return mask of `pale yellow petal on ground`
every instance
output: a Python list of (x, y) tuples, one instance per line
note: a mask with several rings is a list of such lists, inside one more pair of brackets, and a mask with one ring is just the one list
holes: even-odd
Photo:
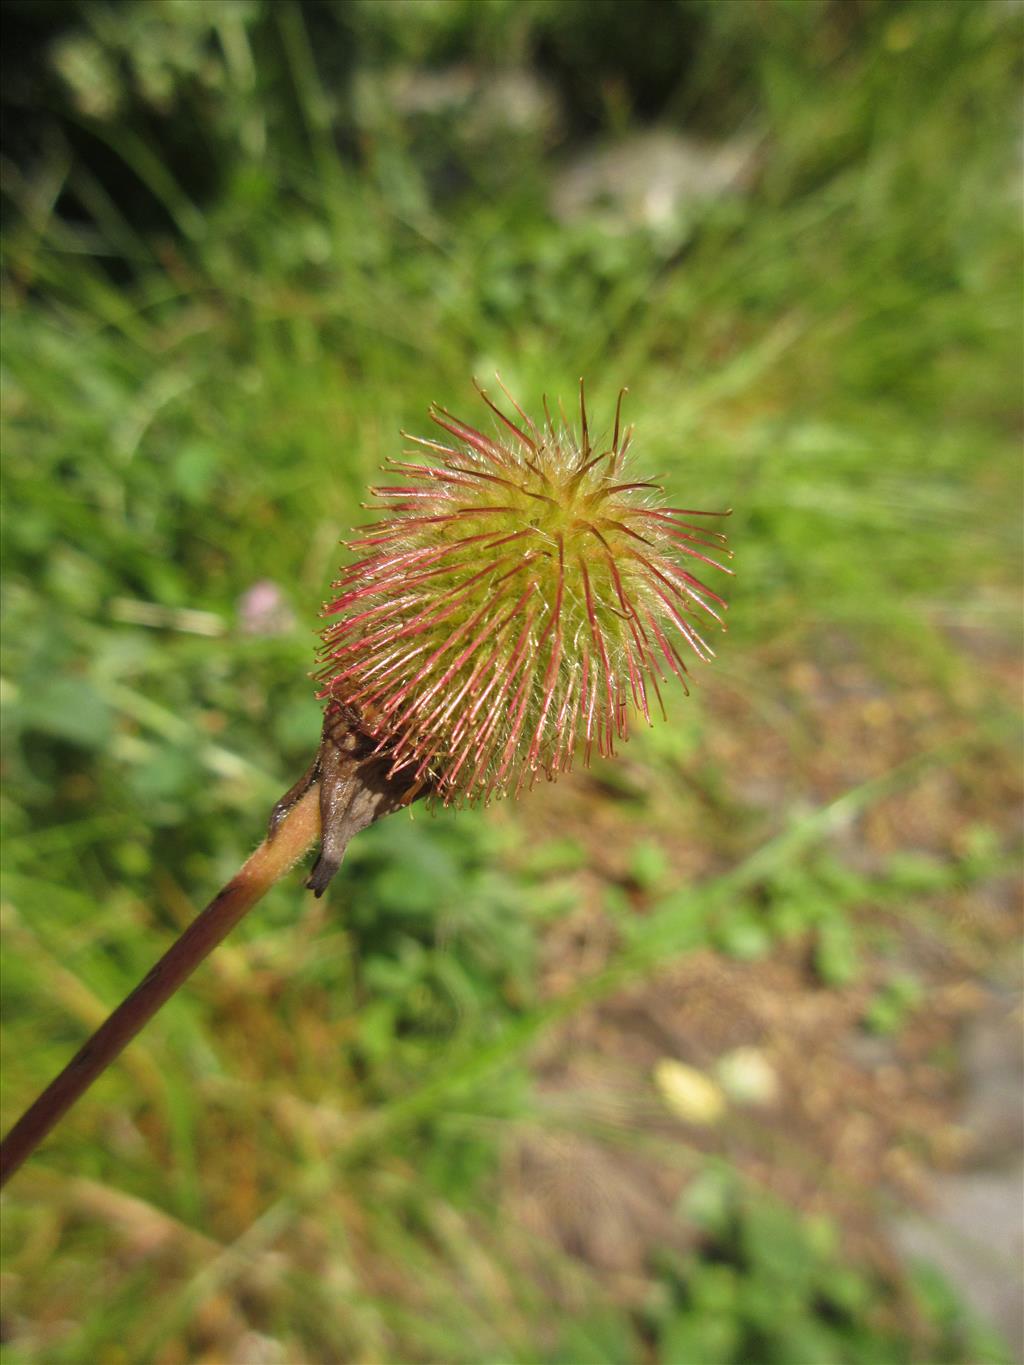
[(770, 1106), (777, 1100), (779, 1089), (778, 1075), (770, 1060), (761, 1049), (751, 1046), (735, 1048), (718, 1059), (715, 1069), (716, 1076), (725, 1092), (733, 1102), (747, 1105)]
[(667, 1107), (674, 1115), (691, 1124), (712, 1125), (721, 1120), (726, 1110), (726, 1100), (722, 1089), (709, 1077), (699, 1070), (677, 1060), (663, 1057), (654, 1066), (654, 1081)]

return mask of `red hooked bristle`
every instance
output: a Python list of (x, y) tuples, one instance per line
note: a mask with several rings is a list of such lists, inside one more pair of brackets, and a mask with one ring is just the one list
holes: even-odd
[(408, 766), (447, 804), (522, 792), (542, 772), (551, 778), (570, 769), (576, 749), (611, 756), (616, 739), (627, 739), (630, 707), (650, 723), (653, 704), (665, 715), (660, 683), (674, 675), (687, 691), (687, 668), (670, 636), (677, 632), (702, 660), (713, 655), (695, 625), (703, 615), (722, 626), (723, 598), (682, 566), (687, 558), (731, 574), (712, 554), (730, 556), (723, 534), (689, 519), (728, 515), (664, 506), (659, 483), (623, 477), (632, 430), (621, 427), (622, 390), (618, 397), (610, 446), (592, 443), (581, 379), (579, 434), (564, 417), (557, 428), (545, 398), (543, 424), (535, 423), (497, 380), (521, 422), (516, 422), (478, 390), (505, 430), (489, 437), (438, 406), (430, 417), (455, 443), (406, 436), (438, 463), (388, 462), (402, 482), (370, 490), (383, 517), (348, 543), (362, 557), (342, 571), (322, 638), (319, 693), (359, 712), (364, 728), (395, 769)]

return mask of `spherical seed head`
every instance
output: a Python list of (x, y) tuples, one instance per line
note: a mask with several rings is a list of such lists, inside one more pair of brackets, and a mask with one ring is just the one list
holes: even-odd
[(730, 574), (724, 537), (706, 519), (723, 515), (665, 506), (660, 485), (633, 477), (628, 452), (632, 432), (620, 427), (621, 393), (609, 442), (592, 443), (580, 381), (580, 429), (552, 420), (546, 402), (544, 423), (534, 423), (510, 398), (519, 420), (506, 416), (480, 391), (502, 425), (489, 437), (438, 407), (430, 411), (445, 440), (409, 437), (433, 462), (388, 461), (400, 484), (371, 489), (386, 517), (347, 544), (360, 558), (341, 573), (322, 636), (319, 695), (349, 707), (398, 770), (450, 805), (518, 793), (541, 773), (552, 779), (571, 767), (575, 753), (612, 755), (616, 739), (627, 739), (631, 709), (647, 719), (662, 702), (661, 684), (673, 676), (687, 689), (679, 637), (703, 660), (713, 655), (697, 628), (705, 616), (721, 626), (725, 602), (689, 571), (696, 561)]

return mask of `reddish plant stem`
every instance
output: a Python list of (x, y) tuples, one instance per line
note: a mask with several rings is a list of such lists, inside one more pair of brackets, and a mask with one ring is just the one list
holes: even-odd
[(271, 835), (257, 848), (235, 876), (202, 911), (129, 996), (113, 1012), (17, 1122), (0, 1145), (0, 1186), (10, 1178), (61, 1118), (250, 909), (290, 869), (320, 834), (319, 784), (314, 782), (294, 805), (289, 808)]

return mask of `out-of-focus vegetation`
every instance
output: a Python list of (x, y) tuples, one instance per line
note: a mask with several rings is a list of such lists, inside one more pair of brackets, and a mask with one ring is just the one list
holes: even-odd
[[(606, 418), (623, 382), (642, 459), (686, 506), (732, 506), (738, 574), (718, 664), (617, 762), (493, 811), (392, 818), (361, 837), (324, 902), (280, 886), (62, 1126), (5, 1197), (5, 1329), (9, 1361), (650, 1361), (671, 1365), (1000, 1360), (1005, 1348), (933, 1275), (899, 1269), (883, 1248), (882, 1217), (930, 1168), (955, 1162), (956, 1031), (992, 990), (1013, 986), (1014, 750), (1020, 340), (1015, 172), (1021, 12), (1008, 4), (448, 0), (101, 3), (8, 5), (4, 406), (4, 1109), (9, 1122), (238, 863), (316, 743), (319, 711), (308, 679), (317, 612), (367, 483), (434, 398), (461, 410), (496, 367), (524, 405), (573, 392), (580, 373)], [(669, 1054), (701, 1072), (715, 1112), (659, 1093), (652, 1062)], [(637, 131), (689, 137), (690, 176), (666, 184)], [(604, 145), (618, 149), (618, 171), (579, 191)]]

